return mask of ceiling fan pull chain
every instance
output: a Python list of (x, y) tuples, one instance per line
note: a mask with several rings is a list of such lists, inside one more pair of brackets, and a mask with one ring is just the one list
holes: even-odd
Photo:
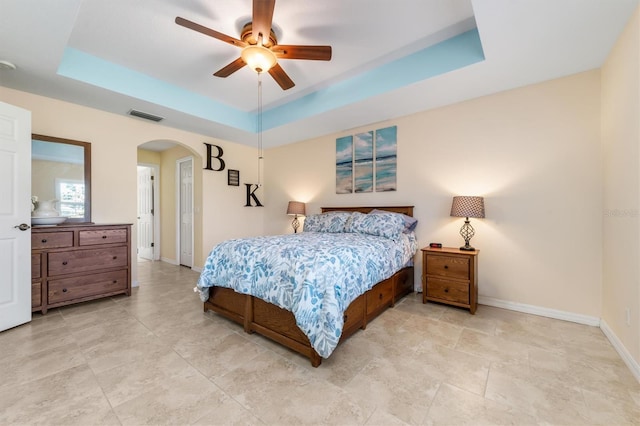
[(261, 73), (257, 73), (258, 77), (258, 105), (256, 130), (257, 136), (258, 162), (258, 187), (262, 187), (262, 170), (263, 154), (262, 131), (262, 117), (263, 113), (262, 100), (262, 86)]

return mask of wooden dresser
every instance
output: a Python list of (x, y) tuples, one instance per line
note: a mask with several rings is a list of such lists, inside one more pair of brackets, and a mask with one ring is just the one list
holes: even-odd
[(106, 225), (78, 224), (79, 225), (37, 226), (32, 227), (32, 311), (40, 311), (44, 314), (48, 309), (84, 301), (120, 294), (131, 295), (131, 224), (110, 224)]
[(448, 304), (469, 309), (471, 314), (475, 314), (477, 308), (478, 288), (477, 282), (478, 250), (470, 251), (465, 251), (455, 248), (431, 248), (427, 247), (422, 249), (423, 257), (422, 285), (423, 289), (423, 303), (430, 301)]

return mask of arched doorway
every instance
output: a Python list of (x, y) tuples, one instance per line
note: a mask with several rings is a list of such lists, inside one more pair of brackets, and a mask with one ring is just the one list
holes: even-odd
[[(139, 214), (138, 232), (139, 236), (138, 256), (140, 260), (149, 259), (149, 252), (154, 253), (153, 259), (176, 265), (184, 265), (198, 271), (200, 267), (202, 247), (202, 219), (200, 213), (202, 209), (202, 158), (189, 147), (173, 140), (155, 140), (138, 145), (138, 165), (141, 172), (138, 183), (139, 213), (147, 212), (147, 216)], [(150, 229), (149, 221), (153, 221), (155, 228), (154, 233)], [(153, 250), (143, 244), (153, 243)], [(153, 235), (152, 242), (147, 238), (149, 234)], [(153, 215), (148, 211), (153, 208)], [(188, 167), (180, 168), (189, 163)], [(187, 204), (189, 208), (182, 208)]]

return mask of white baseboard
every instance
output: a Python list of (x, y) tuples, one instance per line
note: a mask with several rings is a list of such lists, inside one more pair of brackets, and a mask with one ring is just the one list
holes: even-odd
[(557, 319), (573, 322), (586, 325), (599, 327), (603, 332), (609, 341), (631, 371), (635, 378), (640, 382), (640, 365), (631, 355), (624, 345), (605, 321), (595, 317), (568, 312), (536, 306), (514, 302), (488, 297), (479, 296), (478, 301), (479, 304), (491, 306), (526, 313)]
[(542, 307), (503, 300), (484, 296), (479, 296), (478, 303), (485, 305), (531, 314), (578, 323), (597, 327), (600, 326), (600, 318), (579, 314)]
[(617, 336), (604, 320), (601, 320), (600, 328), (616, 350), (630, 370), (636, 379), (640, 382), (640, 365), (632, 356)]
[[(179, 264), (176, 260), (167, 258), (161, 258), (160, 260), (167, 263), (178, 266)], [(201, 273), (202, 271), (202, 267), (200, 267), (192, 266), (191, 269), (196, 272)]]

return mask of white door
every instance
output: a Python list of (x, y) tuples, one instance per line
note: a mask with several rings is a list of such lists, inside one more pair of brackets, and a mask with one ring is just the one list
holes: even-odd
[(31, 234), (30, 230), (31, 196), (31, 112), (14, 106), (0, 102), (0, 201), (0, 263), (0, 331), (31, 321)]
[(154, 260), (154, 207), (153, 168), (142, 166), (138, 166), (138, 220), (137, 224), (138, 242), (138, 256), (145, 259)]
[(179, 170), (179, 183), (178, 187), (179, 191), (179, 210), (180, 208), (179, 221), (180, 227), (179, 236), (180, 258), (179, 263), (182, 265), (192, 267), (193, 263), (193, 176), (192, 158), (178, 160)]

